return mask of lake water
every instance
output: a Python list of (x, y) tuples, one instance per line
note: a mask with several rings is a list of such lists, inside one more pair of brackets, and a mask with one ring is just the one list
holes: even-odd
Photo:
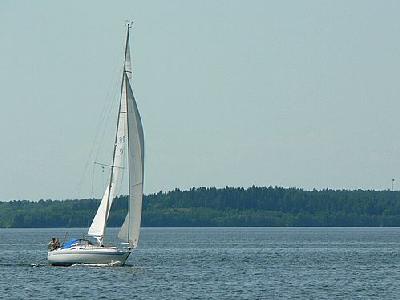
[[(20, 299), (35, 298), (47, 299), (51, 298), (144, 299), (306, 299), (355, 299), (400, 299), (400, 228), (143, 228), (139, 248), (133, 252), (124, 267), (90, 267), (86, 266), (52, 267), (47, 265), (47, 244), (52, 235), (63, 237), (67, 230), (70, 237), (81, 237), (87, 229), (0, 229), (0, 298)], [(115, 235), (118, 230), (113, 228), (108, 231), (109, 236)]]

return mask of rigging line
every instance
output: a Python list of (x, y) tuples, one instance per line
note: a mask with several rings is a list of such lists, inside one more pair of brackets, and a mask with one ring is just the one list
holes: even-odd
[(115, 165), (111, 165), (97, 162), (93, 162), (93, 164), (99, 165), (103, 167), (111, 167), (123, 169), (125, 168), (120, 166)]
[[(95, 134), (90, 149), (88, 157), (84, 165), (84, 168), (76, 190), (78, 193), (82, 191), (82, 187), (89, 169), (90, 164), (93, 160), (97, 160), (99, 153), (100, 147), (96, 148), (97, 145), (102, 144), (106, 131), (107, 121), (110, 115), (110, 113), (115, 107), (116, 103), (115, 99), (117, 99), (118, 95), (118, 81), (119, 75), (121, 71), (121, 67), (119, 63), (120, 59), (120, 55), (115, 55), (113, 61), (116, 62), (112, 64), (113, 68), (112, 74), (116, 76), (112, 76), (107, 89), (106, 98), (104, 102), (103, 100), (104, 105), (97, 123), (96, 128)], [(94, 170), (92, 170), (93, 175), (92, 178), (94, 181)]]
[[(109, 122), (110, 116), (113, 115), (112, 112), (114, 109), (116, 101), (113, 101), (111, 106), (109, 107), (108, 112), (104, 120), (104, 124), (103, 128), (102, 133), (99, 137), (99, 139), (97, 143), (98, 146), (94, 154), (94, 157), (91, 157), (95, 160), (97, 160), (99, 156), (100, 151), (103, 147), (102, 146), (104, 143), (105, 137), (107, 132), (107, 128), (106, 124), (110, 123)], [(101, 179), (103, 179), (101, 183), (102, 186), (105, 185), (106, 181), (104, 181), (104, 177)], [(104, 174), (104, 170), (103, 168), (103, 172)]]
[[(95, 151), (95, 146), (99, 144), (97, 141), (100, 139), (100, 145), (103, 142), (106, 130), (106, 124), (105, 120), (108, 119), (106, 113), (107, 111), (111, 111), (115, 105), (115, 101), (110, 101), (111, 105), (107, 105), (109, 101), (105, 101), (103, 107), (102, 112), (99, 119), (96, 127), (96, 131), (89, 153), (87, 160), (85, 162), (84, 167), (79, 180), (76, 186), (76, 191), (78, 195), (82, 190), (83, 184), (89, 169), (90, 162), (97, 159), (99, 152), (100, 147), (97, 148), (97, 151)], [(118, 90), (118, 79), (119, 75), (111, 77), (114, 79), (109, 81), (111, 86), (108, 87), (107, 92), (106, 100), (108, 99), (113, 100), (119, 96), (117, 96)], [(122, 70), (121, 68), (121, 64), (119, 64), (120, 59), (120, 55), (115, 55), (114, 58), (115, 63), (111, 64), (114, 66), (114, 74), (121, 74)], [(92, 170), (92, 180), (94, 180), (94, 170)], [(102, 132), (102, 134), (99, 133)]]
[(96, 198), (94, 196), (94, 191), (93, 187), (94, 183), (94, 173), (95, 167), (93, 164), (92, 169), (91, 184), (91, 197), (92, 199)]
[(86, 175), (89, 164), (94, 153), (94, 150), (97, 143), (97, 140), (99, 136), (105, 120), (106, 118), (106, 113), (109, 109), (107, 108), (111, 105), (107, 101), (103, 107), (98, 123), (96, 127), (96, 132), (90, 147), (89, 156), (85, 163), (84, 170), (79, 183), (79, 187), (78, 189), (79, 191)]
[[(78, 191), (80, 191), (82, 185), (87, 172), (87, 170), (89, 166), (89, 162), (90, 162), (93, 155), (97, 139), (100, 131), (101, 125), (102, 124), (105, 117), (106, 106), (105, 106), (101, 115), (100, 120), (98, 126), (96, 126), (96, 133), (91, 145), (89, 153), (89, 157), (87, 158), (84, 166), (84, 170), (80, 179)], [(92, 180), (94, 176), (94, 169), (92, 169)]]
[[(110, 98), (112, 101), (107, 113), (105, 122), (104, 123), (104, 129), (101, 136), (98, 144), (101, 145), (103, 144), (106, 133), (106, 125), (109, 124), (109, 120), (112, 114), (112, 110), (113, 111), (116, 109), (117, 105), (120, 101), (120, 95), (118, 96), (118, 90), (117, 92), (118, 82), (117, 75), (114, 79), (113, 90), (113, 94)], [(98, 147), (97, 150), (94, 161), (95, 160), (97, 160), (101, 147)], [(118, 102), (114, 99), (118, 98)], [(119, 66), (118, 70), (122, 69)]]
[(102, 130), (100, 134), (99, 135), (97, 142), (97, 147), (95, 152), (94, 153), (93, 160), (97, 160), (99, 156), (100, 151), (102, 148), (106, 134), (110, 129), (108, 126), (111, 115), (115, 115), (112, 113), (115, 109), (117, 101), (114, 100), (118, 97), (117, 96), (113, 96), (109, 98), (113, 101), (110, 102), (111, 105), (109, 106), (105, 116)]
[[(116, 91), (117, 81), (116, 76), (113, 76), (114, 79), (110, 81), (109, 86), (107, 90), (106, 101), (102, 102), (104, 103), (100, 116), (96, 126), (96, 132), (92, 141), (88, 157), (85, 163), (83, 171), (77, 186), (77, 192), (80, 193), (90, 164), (89, 164), (93, 159), (94, 155), (96, 157), (98, 156), (99, 148), (95, 152), (96, 145), (98, 145), (98, 139), (103, 140), (104, 135), (105, 135), (107, 120), (112, 110), (115, 105), (114, 99), (116, 98), (117, 90)], [(94, 170), (92, 170), (92, 186), (94, 179)], [(93, 196), (93, 185), (92, 187), (91, 195)], [(107, 101), (109, 99), (112, 101)], [(117, 68), (120, 69), (120, 67)]]
[(105, 217), (103, 231), (103, 237), (104, 239), (107, 220), (109, 215), (110, 201), (111, 190), (113, 187), (114, 167), (115, 157), (117, 146), (118, 136), (120, 117), (121, 106), (121, 102), (120, 100), (118, 112), (115, 140), (113, 150), (112, 163), (108, 188), (108, 192), (106, 204)]
[(95, 164), (105, 167), (110, 167), (112, 166), (107, 164), (96, 162), (96, 161), (92, 163)]
[(110, 106), (113, 105), (112, 99), (110, 96), (112, 93), (113, 84), (113, 80), (111, 80), (107, 89), (106, 98), (105, 96), (105, 101), (103, 101), (103, 108), (101, 112), (100, 117), (98, 120), (96, 127), (96, 132), (93, 143), (95, 146), (95, 142), (100, 133), (101, 129), (100, 131), (101, 128), (104, 124), (104, 119), (105, 119), (107, 115), (106, 114), (109, 109)]

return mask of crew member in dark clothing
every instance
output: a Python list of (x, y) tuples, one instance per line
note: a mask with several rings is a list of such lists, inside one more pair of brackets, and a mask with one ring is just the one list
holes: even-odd
[(60, 248), (60, 244), (59, 240), (54, 237), (53, 237), (51, 241), (48, 244), (48, 249), (51, 251), (55, 250), (59, 248)]

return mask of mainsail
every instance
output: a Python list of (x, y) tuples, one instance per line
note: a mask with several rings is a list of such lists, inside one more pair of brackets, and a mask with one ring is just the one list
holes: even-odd
[(129, 31), (130, 25), (128, 25), (127, 37), (125, 48), (125, 58), (121, 89), (120, 106), (118, 117), (117, 131), (114, 148), (113, 163), (111, 167), (110, 183), (107, 187), (96, 215), (89, 230), (88, 234), (97, 238), (101, 243), (105, 233), (105, 229), (111, 206), (113, 200), (116, 196), (121, 182), (125, 160), (125, 148), (127, 147), (128, 153), (129, 195), (129, 204), (128, 213), (118, 235), (121, 240), (129, 243), (130, 247), (136, 247), (140, 232), (141, 214), (143, 191), (144, 165), (144, 137), (141, 119), (129, 80), (132, 76), (132, 70), (130, 57), (129, 40)]
[(129, 210), (118, 236), (123, 241), (128, 242), (131, 247), (136, 247), (139, 238), (140, 230), (143, 191), (144, 171), (144, 137), (141, 119), (133, 93), (127, 76), (125, 73), (124, 82), (127, 103), (128, 137), (129, 192)]

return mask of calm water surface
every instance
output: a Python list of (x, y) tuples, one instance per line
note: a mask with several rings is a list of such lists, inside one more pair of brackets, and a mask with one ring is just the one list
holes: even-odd
[[(87, 229), (0, 229), (0, 298), (13, 299), (87, 298), (110, 299), (268, 299), (355, 299), (400, 299), (400, 228), (143, 228), (139, 248), (131, 255), (125, 267), (90, 267), (86, 266), (52, 267), (47, 265), (47, 243), (52, 235), (63, 237), (67, 230), (70, 237), (81, 237)], [(108, 236), (116, 235), (118, 229), (109, 229)]]

